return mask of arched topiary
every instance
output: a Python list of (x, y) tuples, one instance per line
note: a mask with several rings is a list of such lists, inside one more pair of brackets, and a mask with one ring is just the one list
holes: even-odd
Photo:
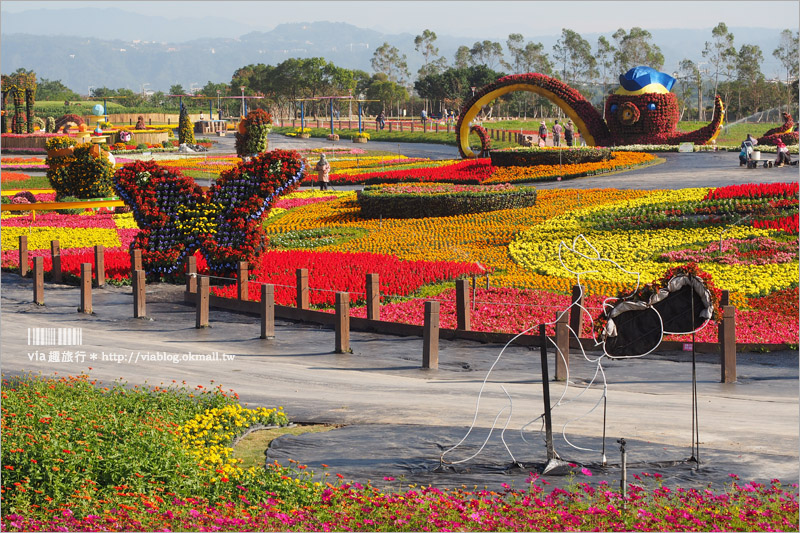
[(47, 133), (51, 133), (55, 132), (55, 118), (51, 116), (46, 117), (45, 130)]
[(33, 121), (34, 125), (39, 126), (40, 131), (45, 131), (46, 129), (46, 120), (40, 117), (34, 117)]
[(63, 132), (66, 133), (69, 131), (69, 124), (72, 123), (78, 126), (85, 124), (83, 118), (78, 115), (72, 114), (66, 114), (61, 117), (55, 122), (55, 132), (58, 132), (63, 129)]

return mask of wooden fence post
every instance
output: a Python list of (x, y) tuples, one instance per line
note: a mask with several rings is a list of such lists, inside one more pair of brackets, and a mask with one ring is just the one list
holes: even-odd
[(80, 283), (81, 289), (81, 295), (80, 306), (78, 311), (85, 314), (92, 314), (92, 267), (91, 263), (81, 263), (81, 279)]
[(132, 277), (133, 297), (134, 312), (133, 313), (134, 318), (144, 318), (146, 315), (146, 295), (145, 291), (146, 287), (145, 280), (145, 272), (139, 269), (134, 272)]
[(271, 339), (275, 338), (275, 324), (274, 301), (274, 286), (271, 284), (261, 284), (261, 303), (260, 307), (261, 315), (261, 339)]
[(561, 313), (556, 323), (556, 345), (558, 349), (555, 354), (556, 363), (555, 368), (555, 380), (559, 381), (563, 381), (567, 379), (569, 366), (569, 354), (570, 338), (568, 324), (569, 317), (567, 313)]
[(571, 305), (569, 319), (569, 326), (575, 333), (576, 337), (580, 338), (583, 321), (583, 310), (581, 306), (583, 305), (583, 297), (580, 285), (574, 285), (572, 289)]
[(470, 331), (471, 329), (471, 320), (469, 290), (469, 283), (467, 279), (456, 279), (456, 299), (457, 321), (457, 329), (461, 330)]
[(199, 276), (196, 300), (196, 329), (209, 327), (209, 276)]
[(196, 257), (192, 255), (187, 258), (186, 277), (186, 288), (187, 292), (192, 293), (197, 293), (197, 275)]
[(380, 300), (379, 277), (378, 273), (368, 273), (366, 276), (366, 295), (367, 319), (372, 320), (380, 320)]
[(239, 261), (237, 269), (237, 279), (238, 299), (244, 301), (250, 300), (248, 291), (249, 287), (249, 263), (246, 261)]
[(19, 243), (18, 247), (19, 255), (19, 268), (20, 276), (25, 277), (28, 272), (28, 247), (27, 236), (23, 235), (19, 237)]
[(308, 269), (297, 269), (296, 273), (297, 299), (297, 309), (308, 309), (309, 305)]
[(61, 283), (63, 280), (61, 261), (60, 245), (59, 240), (51, 240), (51, 280), (56, 283)]
[(423, 348), (423, 353), (422, 368), (427, 369), (438, 369), (439, 322), (439, 317), (440, 303), (437, 301), (426, 301), (424, 305)]
[(104, 251), (104, 245), (95, 245), (94, 248), (95, 263), (96, 277), (96, 286), (101, 287), (105, 285)]
[(137, 270), (143, 270), (141, 250), (137, 248), (133, 248), (130, 253), (131, 257), (131, 276), (133, 276)]
[(34, 257), (33, 262), (33, 272), (34, 276), (33, 291), (33, 302), (38, 305), (44, 305), (44, 295), (43, 272), (43, 257)]
[(722, 308), (722, 324), (719, 333), (719, 337), (721, 357), (721, 383), (731, 383), (735, 382), (737, 378), (736, 363), (736, 343), (735, 308), (734, 306), (727, 305)]
[(337, 292), (335, 295), (335, 353), (350, 353), (350, 296), (348, 292)]

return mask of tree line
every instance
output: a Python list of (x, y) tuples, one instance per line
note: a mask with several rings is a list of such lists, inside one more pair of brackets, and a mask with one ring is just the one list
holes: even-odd
[[(602, 112), (606, 95), (618, 86), (618, 76), (634, 66), (643, 65), (664, 70), (664, 56), (649, 31), (635, 27), (628, 30), (620, 28), (609, 37), (600, 36), (593, 45), (572, 29), (565, 28), (550, 52), (542, 44), (525, 39), (521, 33), (511, 33), (505, 43), (485, 40), (458, 47), (451, 61), (439, 54), (436, 32), (426, 29), (414, 39), (415, 50), (422, 56), (424, 63), (413, 78), (407, 68), (407, 57), (387, 42), (376, 48), (371, 60), (372, 72), (339, 67), (322, 58), (290, 58), (277, 65), (251, 64), (235, 69), (229, 83), (210, 82), (193, 94), (211, 97), (239, 96), (243, 90), (245, 95), (263, 97), (248, 103), (251, 108), (265, 108), (283, 117), (298, 116), (301, 100), (306, 114), (313, 117), (328, 115), (329, 102), (314, 99), (323, 96), (351, 96), (364, 101), (365, 112), (375, 115), (382, 109), (391, 115), (416, 115), (424, 108), (429, 114), (459, 109), (474, 90), (507, 74), (537, 72), (555, 77), (578, 90)], [(680, 101), (681, 120), (709, 120), (715, 94), (721, 94), (731, 121), (774, 108), (787, 109), (796, 116), (798, 97), (798, 32), (787, 29), (781, 32), (779, 46), (770, 53), (782, 64), (785, 73), (777, 80), (768, 80), (761, 70), (765, 53), (758, 45), (738, 44), (725, 23), (720, 22), (712, 31), (709, 40), (697, 56), (682, 59), (676, 71), (669, 72), (677, 81), (673, 89)], [(484, 117), (494, 114), (525, 117), (553, 116), (559, 113), (554, 104), (534, 94), (519, 92), (502, 97), (484, 108)], [(177, 101), (167, 95), (186, 94), (182, 86), (173, 84), (168, 93), (139, 94), (127, 89), (94, 88), (92, 97), (114, 97), (129, 108), (177, 109)], [(67, 100), (80, 98), (58, 81), (42, 79), (38, 81), (37, 100)], [(219, 99), (227, 115), (241, 113), (241, 101)], [(335, 113), (355, 113), (357, 103), (336, 100)], [(200, 110), (208, 106), (195, 101), (192, 106)]]

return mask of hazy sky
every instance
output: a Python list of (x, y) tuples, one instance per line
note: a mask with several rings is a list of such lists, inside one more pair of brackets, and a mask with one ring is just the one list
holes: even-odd
[(156, 14), (170, 18), (190, 16), (219, 16), (268, 31), (280, 23), (291, 22), (342, 21), (388, 33), (420, 33), (426, 27), (442, 35), (504, 37), (513, 32), (532, 34), (560, 34), (565, 27), (581, 33), (612, 32), (621, 27), (628, 29), (637, 26), (650, 30), (678, 28), (696, 29), (711, 28), (724, 21), (729, 27), (760, 27), (774, 29), (797, 28), (800, 17), (800, 3), (796, 1), (648, 1), (496, 1), (492, 0), (442, 1), (258, 1), (218, 1), (206, 0), (178, 1), (35, 1), (3, 0), (2, 9), (9, 12), (47, 8), (94, 7), (114, 7), (144, 14)]

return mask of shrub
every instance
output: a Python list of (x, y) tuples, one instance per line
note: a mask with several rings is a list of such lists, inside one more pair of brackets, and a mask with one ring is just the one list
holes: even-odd
[(258, 154), (267, 150), (268, 146), (268, 134), (271, 130), (272, 126), (272, 119), (270, 114), (260, 109), (257, 109), (250, 112), (246, 118), (242, 120), (239, 132), (235, 133), (235, 143), (237, 155), (241, 156)]
[(195, 140), (192, 121), (191, 121), (186, 106), (182, 106), (180, 112), (178, 134), (179, 132), (179, 144), (195, 144)]
[(55, 121), (54, 117), (50, 116), (46, 117), (45, 130), (47, 133), (51, 133), (55, 132)]
[(535, 205), (537, 192), (534, 188), (512, 186), (507, 184), (495, 185), (461, 185), (437, 183), (433, 184), (407, 184), (368, 186), (357, 196), (362, 218), (419, 218), (449, 216), (525, 207)]
[(47, 142), (49, 153), (46, 161), (49, 167), (47, 176), (52, 188), (56, 191), (56, 198), (71, 197), (86, 199), (109, 196), (112, 191), (111, 179), (114, 168), (102, 151), (95, 145), (90, 146), (84, 145), (72, 147), (71, 151), (59, 154), (52, 153), (55, 148), (69, 142), (75, 143), (70, 139), (65, 140), (61, 137), (52, 139)]
[(173, 146), (172, 142), (168, 140), (164, 140), (161, 144), (163, 148), (169, 148), (173, 147)]
[(148, 149), (148, 145), (145, 143), (140, 143), (136, 145), (136, 149), (139, 150), (144, 150)]
[[(56, 209), (56, 212), (60, 214), (71, 215), (76, 215), (81, 213), (85, 210), (82, 208), (64, 208), (62, 209)], [(79, 201), (79, 199), (72, 196), (68, 196), (66, 197), (60, 198), (60, 202), (72, 202)]]
[(611, 156), (611, 149), (607, 148), (584, 147), (578, 148), (544, 148), (535, 147), (531, 148), (519, 148), (491, 151), (490, 156), (493, 166), (526, 166), (593, 163), (610, 160)]

